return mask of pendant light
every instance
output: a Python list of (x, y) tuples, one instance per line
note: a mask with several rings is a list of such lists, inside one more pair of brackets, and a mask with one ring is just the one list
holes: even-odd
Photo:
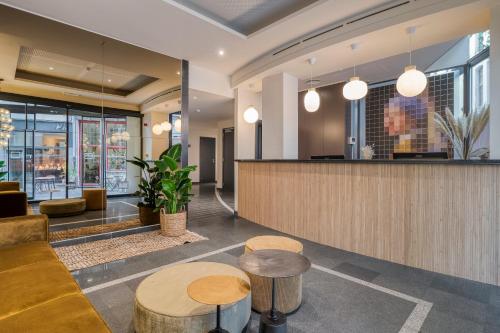
[[(310, 87), (304, 97), (304, 106), (307, 112), (315, 112), (319, 109), (320, 103), (320, 99), (319, 95), (316, 90), (312, 87), (312, 67), (311, 67), (309, 85), (310, 83)], [(316, 61), (316, 58), (312, 58), (308, 59), (308, 62), (311, 66), (314, 65)]]
[[(353, 70), (354, 76), (350, 78), (349, 82), (346, 83), (343, 88), (343, 95), (346, 99), (351, 100), (357, 100), (361, 99), (365, 97), (368, 91), (368, 87), (366, 82), (362, 81), (356, 74), (356, 65), (354, 62)], [(350, 49), (354, 52), (358, 48), (358, 44), (352, 44)]]
[(416, 69), (416, 66), (412, 65), (412, 37), (416, 31), (416, 27), (411, 27), (407, 29), (407, 33), (409, 36), (409, 46), (410, 65), (406, 66), (403, 74), (398, 78), (396, 87), (398, 92), (403, 96), (408, 97), (414, 97), (418, 95), (424, 91), (427, 85), (427, 78), (424, 73)]
[(243, 116), (244, 120), (248, 123), (252, 124), (257, 122), (258, 120), (259, 115), (257, 110), (254, 106), (250, 106), (244, 111)]
[(182, 128), (182, 122), (180, 117), (178, 118), (174, 121), (174, 128), (177, 132), (181, 132)]

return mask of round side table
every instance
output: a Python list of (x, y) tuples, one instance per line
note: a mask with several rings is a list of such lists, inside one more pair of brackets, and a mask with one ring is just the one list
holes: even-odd
[(188, 286), (187, 291), (188, 295), (194, 300), (200, 303), (208, 305), (216, 305), (217, 309), (216, 316), (216, 328), (208, 332), (210, 333), (230, 333), (222, 328), (221, 329), (220, 320), (221, 305), (231, 304), (239, 301), (246, 297), (250, 291), (250, 285), (245, 281), (235, 276), (223, 275), (214, 275), (201, 278), (194, 281)]
[(248, 254), (245, 254), (239, 258), (239, 264), (242, 269), (247, 272), (255, 275), (272, 279), (271, 298), (271, 309), (261, 313), (259, 331), (261, 333), (287, 333), (286, 315), (276, 309), (276, 278), (283, 278), (297, 276), (307, 271), (311, 265), (310, 261), (304, 256), (297, 253), (281, 250), (258, 250)]

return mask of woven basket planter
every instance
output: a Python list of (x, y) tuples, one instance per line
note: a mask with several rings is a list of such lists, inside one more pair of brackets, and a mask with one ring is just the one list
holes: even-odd
[(160, 219), (161, 231), (162, 236), (175, 237), (183, 235), (186, 231), (186, 211), (182, 212), (173, 214), (166, 214), (164, 209), (161, 209)]

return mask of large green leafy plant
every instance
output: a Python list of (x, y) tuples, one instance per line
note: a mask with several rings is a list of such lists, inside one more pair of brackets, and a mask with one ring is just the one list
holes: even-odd
[(157, 209), (163, 208), (166, 214), (172, 214), (179, 213), (185, 210), (188, 203), (192, 195), (192, 181), (190, 178), (190, 173), (196, 170), (196, 166), (187, 166), (181, 169), (178, 165), (181, 154), (181, 144), (175, 144), (166, 153), (161, 156), (160, 160), (154, 162), (162, 176), (161, 181), (161, 194), (156, 203)]
[(490, 112), (489, 106), (478, 110), (474, 110), (468, 114), (454, 115), (448, 107), (446, 109), (444, 118), (440, 114), (436, 113), (435, 114), (434, 120), (438, 127), (449, 139), (451, 141), (456, 152), (461, 159), (467, 160), (473, 157), (477, 157), (485, 153), (488, 150), (484, 148), (474, 149), (474, 145), (485, 128), (489, 120)]
[[(7, 172), (3, 171), (0, 171), (0, 181), (5, 180), (6, 176), (7, 176)], [(4, 168), (5, 167), (5, 163), (4, 161), (0, 161), (0, 170)]]
[(130, 163), (139, 167), (142, 171), (142, 175), (138, 187), (140, 189), (133, 194), (141, 198), (141, 200), (138, 205), (152, 208), (156, 208), (156, 201), (160, 195), (161, 185), (161, 174), (156, 166), (150, 166), (150, 164), (144, 160), (135, 156), (132, 160), (126, 160)]

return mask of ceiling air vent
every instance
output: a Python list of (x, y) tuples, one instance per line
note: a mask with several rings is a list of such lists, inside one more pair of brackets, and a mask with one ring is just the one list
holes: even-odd
[(357, 18), (346, 23), (347, 25), (350, 24), (355, 23), (370, 17), (377, 15), (381, 13), (386, 12), (399, 7), (406, 5), (410, 3), (410, 1), (405, 1), (407, 2), (400, 3), (383, 9), (378, 11), (373, 12), (367, 15)]
[(362, 15), (362, 16), (350, 18), (349, 20), (341, 23), (337, 23), (333, 26), (328, 27), (324, 30), (320, 30), (310, 35), (304, 36), (300, 40), (281, 48), (276, 51), (272, 53), (272, 57), (294, 48), (299, 45), (303, 43), (308, 42), (321, 36), (343, 28), (347, 25), (360, 22), (371, 17), (387, 12), (406, 5), (410, 4), (412, 0), (408, 0), (401, 2), (381, 8), (368, 12)]

